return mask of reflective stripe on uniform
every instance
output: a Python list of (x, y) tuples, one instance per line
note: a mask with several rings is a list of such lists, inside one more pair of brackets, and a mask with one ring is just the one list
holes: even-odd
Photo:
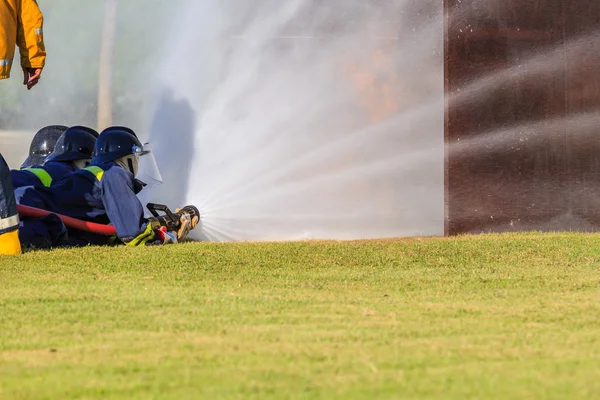
[(41, 168), (29, 168), (24, 170), (33, 173), (40, 181), (45, 187), (50, 187), (52, 183), (52, 178), (50, 174), (48, 172)]
[(0, 219), (0, 231), (15, 227), (19, 225), (19, 216), (17, 215), (13, 215), (13, 216), (5, 218)]
[(90, 172), (96, 177), (96, 178), (99, 182), (101, 180), (104, 173), (104, 171), (102, 168), (95, 166), (89, 166), (83, 169)]
[(0, 67), (7, 66), (8, 66), (12, 65), (13, 61), (12, 59), (0, 59)]
[(43, 33), (43, 28), (35, 28), (35, 34), (38, 35), (42, 35)]

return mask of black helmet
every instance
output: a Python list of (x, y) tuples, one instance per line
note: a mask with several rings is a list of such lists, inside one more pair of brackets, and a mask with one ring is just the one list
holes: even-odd
[(20, 168), (28, 168), (37, 165), (41, 165), (49, 154), (50, 155), (53, 151), (56, 143), (58, 139), (67, 128), (66, 126), (58, 125), (52, 125), (43, 128), (36, 133), (30, 145), (29, 155)]
[(46, 160), (46, 162), (51, 161), (71, 161), (83, 159), (92, 159), (92, 155), (98, 135), (96, 131), (88, 127), (82, 126), (74, 126), (69, 128), (61, 135), (56, 143), (54, 150)]
[(125, 156), (134, 154), (143, 155), (142, 151), (143, 147), (136, 135), (130, 133), (130, 128), (122, 129), (119, 127), (110, 127), (101, 132), (97, 140), (94, 148), (92, 164), (104, 163), (118, 159)]

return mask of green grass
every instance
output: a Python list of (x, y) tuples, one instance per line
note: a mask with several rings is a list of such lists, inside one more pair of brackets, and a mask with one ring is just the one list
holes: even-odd
[(0, 399), (236, 399), (380, 399), (384, 398), (463, 399), (533, 399), (600, 398), (600, 302), (598, 280), (600, 273), (600, 235), (560, 234), (522, 234), (393, 241), (214, 244), (195, 243), (142, 249), (96, 248), (28, 253), (18, 257), (0, 257)]

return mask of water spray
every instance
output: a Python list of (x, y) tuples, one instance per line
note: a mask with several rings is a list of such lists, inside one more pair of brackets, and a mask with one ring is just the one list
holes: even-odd
[[(192, 155), (173, 159), (173, 150), (166, 145), (160, 170), (175, 177), (168, 190), (160, 188), (144, 195), (146, 199), (162, 198), (169, 204), (196, 204), (202, 212), (202, 226), (191, 237), (216, 241), (253, 240), (351, 239), (444, 234), (444, 129), (443, 10), (440, 2), (369, 2), (354, 0), (327, 3), (308, 0), (275, 1), (259, 0), (241, 4), (236, 1), (210, 0), (200, 3), (189, 0), (184, 17), (194, 15), (193, 29), (182, 23), (170, 42), (178, 44), (167, 52), (159, 80), (169, 90), (154, 118), (157, 133), (149, 140), (184, 144), (176, 153)], [(195, 81), (180, 80), (183, 65), (186, 71), (203, 71)]]

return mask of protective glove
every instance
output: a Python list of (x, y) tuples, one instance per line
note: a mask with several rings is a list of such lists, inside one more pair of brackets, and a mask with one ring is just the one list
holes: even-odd
[[(195, 228), (199, 220), (197, 216), (192, 217), (188, 214), (182, 214), (180, 218), (180, 228), (177, 233), (177, 239), (182, 240), (186, 238), (190, 231)], [(175, 213), (177, 213), (182, 209), (177, 208)]]
[(161, 227), (158, 229), (154, 230), (155, 236), (155, 238), (159, 240), (162, 244), (166, 244), (177, 243), (177, 236), (173, 233), (175, 232), (168, 232), (166, 227)]

